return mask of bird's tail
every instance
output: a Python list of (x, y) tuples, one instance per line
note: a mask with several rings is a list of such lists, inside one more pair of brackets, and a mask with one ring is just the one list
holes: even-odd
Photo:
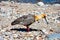
[(12, 22), (11, 25), (19, 24), (20, 23), (16, 20)]

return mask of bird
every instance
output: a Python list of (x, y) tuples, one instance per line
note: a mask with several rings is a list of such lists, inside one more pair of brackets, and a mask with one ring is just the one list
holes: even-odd
[(46, 14), (37, 15), (27, 14), (29, 15), (24, 15), (18, 18), (13, 21), (12, 21), (11, 25), (22, 24), (20, 25), (26, 26), (27, 30), (28, 33), (30, 30), (29, 26), (40, 19), (43, 18), (46, 20)]

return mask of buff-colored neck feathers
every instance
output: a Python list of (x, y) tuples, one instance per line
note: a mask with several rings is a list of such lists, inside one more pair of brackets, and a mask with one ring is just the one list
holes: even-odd
[(36, 21), (42, 18), (46, 17), (46, 14), (41, 14), (39, 15), (35, 15), (35, 19)]

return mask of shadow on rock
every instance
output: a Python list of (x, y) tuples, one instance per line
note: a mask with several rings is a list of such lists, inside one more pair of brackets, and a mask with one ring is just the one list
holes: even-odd
[[(27, 29), (23, 28), (13, 28), (10, 30), (22, 31), (23, 32), (27, 32)], [(38, 31), (38, 29), (31, 29), (30, 27), (30, 31)]]

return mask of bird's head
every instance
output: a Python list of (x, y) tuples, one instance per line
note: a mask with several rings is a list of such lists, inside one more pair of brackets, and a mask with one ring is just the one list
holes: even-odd
[(39, 15), (35, 15), (35, 19), (36, 21), (42, 18), (46, 18), (46, 14), (41, 14)]

